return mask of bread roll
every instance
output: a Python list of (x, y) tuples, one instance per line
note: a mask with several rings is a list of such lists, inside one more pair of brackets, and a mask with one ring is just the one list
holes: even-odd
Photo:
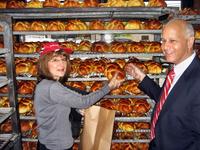
[(142, 42), (145, 47), (145, 52), (150, 53), (158, 53), (162, 52), (161, 47), (161, 43), (159, 42), (153, 41), (155, 42)]
[(0, 8), (6, 8), (7, 2), (8, 1), (0, 1)]
[(8, 93), (8, 86), (4, 86), (0, 88), (0, 93)]
[(108, 22), (106, 22), (105, 27), (106, 30), (124, 30), (125, 28), (125, 27), (122, 21), (114, 19), (115, 20), (112, 20)]
[(121, 0), (108, 0), (107, 3), (101, 3), (100, 2), (99, 7), (126, 7), (127, 5), (127, 1)]
[(113, 100), (108, 99), (100, 101), (100, 106), (108, 109), (115, 110), (115, 108), (116, 110), (115, 105), (112, 101)]
[(116, 41), (114, 41), (110, 43), (110, 51), (114, 53), (125, 53), (126, 51), (127, 50), (125, 45), (124, 44), (124, 43)]
[(195, 31), (195, 39), (200, 39), (200, 29), (196, 30)]
[(162, 71), (162, 65), (160, 63), (150, 60), (149, 61), (145, 61), (144, 63), (147, 67), (149, 75), (150, 74), (160, 74)]
[(12, 130), (12, 125), (10, 120), (8, 120), (2, 124), (1, 124), (0, 128), (2, 132), (3, 131), (5, 133), (10, 133)]
[(13, 30), (16, 31), (26, 31), (30, 30), (30, 23), (26, 21), (21, 22), (23, 21), (19, 21), (15, 23), (13, 27)]
[(0, 97), (0, 107), (10, 107), (9, 101), (8, 97)]
[(84, 41), (81, 41), (78, 47), (78, 50), (81, 51), (90, 51), (92, 46), (92, 43), (91, 42), (87, 40), (82, 40)]
[(144, 7), (145, 5), (144, 1), (142, 0), (129, 0), (127, 4), (127, 7)]
[(73, 76), (77, 76), (78, 74), (79, 66), (81, 63), (81, 59), (80, 58), (76, 58), (72, 60), (70, 60), (71, 67), (71, 71), (70, 74)]
[(14, 49), (15, 53), (19, 53), (22, 54), (20, 53), (24, 54), (22, 53), (26, 54), (35, 53), (40, 51), (41, 47), (42, 46), (37, 43), (31, 42), (27, 42), (25, 43), (15, 43), (14, 45)]
[(37, 75), (37, 69), (36, 64), (33, 60), (32, 62), (32, 59), (17, 59), (15, 60), (16, 70), (16, 74), (19, 75), (27, 75), (25, 74), (33, 75)]
[(56, 20), (58, 21), (52, 21), (48, 22), (47, 29), (45, 30), (50, 31), (64, 31), (65, 30), (65, 26), (63, 22)]
[(137, 100), (136, 100), (133, 106), (133, 110), (139, 114), (143, 114), (147, 113), (150, 109), (151, 107), (149, 103), (144, 99), (139, 99)]
[(60, 1), (58, 0), (45, 0), (43, 3), (43, 7), (45, 8), (46, 7), (55, 8), (59, 8), (60, 6)]
[(103, 88), (103, 83), (99, 81), (97, 81), (93, 83), (90, 89), (90, 92), (93, 92), (99, 90), (102, 86)]
[(65, 8), (74, 7), (82, 7), (83, 4), (76, 0), (65, 0), (63, 4), (64, 9)]
[(126, 81), (123, 85), (123, 89), (127, 92), (134, 95), (138, 95), (142, 93), (142, 92), (138, 87), (138, 82), (135, 80), (130, 80)]
[(136, 128), (139, 129), (150, 129), (150, 123), (148, 122), (136, 122), (135, 125), (136, 123)]
[(110, 47), (109, 44), (103, 41), (99, 41), (95, 42), (92, 44), (91, 51), (94, 52), (109, 52), (110, 51)]
[(18, 81), (17, 85), (18, 89), (17, 90), (18, 94), (32, 94), (33, 93), (35, 89), (36, 83), (35, 81)]
[(45, 22), (39, 21), (33, 21), (30, 26), (30, 30), (35, 31), (46, 31), (47, 25)]
[(70, 84), (69, 85), (73, 87), (81, 90), (86, 91), (86, 85), (82, 82), (74, 81), (76, 82), (70, 82)]
[(64, 41), (66, 42), (62, 42), (60, 43), (61, 47), (65, 48), (69, 48), (75, 51), (78, 49), (78, 46), (75, 42), (71, 41)]
[(162, 23), (158, 20), (152, 19), (154, 20), (151, 20), (145, 21), (145, 29), (150, 30), (158, 30), (162, 28)]
[(43, 6), (43, 2), (42, 2), (38, 0), (33, 0), (29, 1), (26, 5), (26, 8), (42, 8)]
[(129, 122), (119, 122), (118, 124), (118, 128), (124, 131), (130, 131), (128, 132), (133, 131), (135, 130), (135, 127), (133, 123)]
[(131, 103), (128, 99), (123, 99), (119, 100), (118, 104), (117, 108), (118, 106), (118, 111), (122, 112), (123, 113), (131, 113), (133, 110)]
[(125, 30), (139, 30), (143, 29), (143, 26), (141, 21), (139, 20), (130, 20), (126, 23), (125, 28)]
[(97, 7), (99, 3), (98, 0), (84, 0), (84, 7)]
[(167, 7), (167, 2), (166, 4), (165, 0), (149, 0), (148, 5), (146, 6), (153, 7)]
[(21, 114), (25, 114), (31, 111), (32, 111), (33, 105), (32, 100), (27, 98), (20, 98), (19, 100), (18, 98), (19, 104), (18, 108), (19, 106), (19, 113)]
[(126, 60), (124, 59), (116, 59), (114, 62), (118, 64), (120, 67), (121, 68), (123, 69), (124, 68), (126, 64)]
[(93, 60), (91, 59), (86, 59), (85, 61), (80, 63), (79, 67), (78, 71), (77, 69), (79, 75), (82, 76), (90, 75), (93, 71)]
[(29, 121), (22, 120), (20, 123), (21, 128), (21, 132), (23, 132), (24, 133), (29, 131), (30, 129), (31, 131), (31, 125)]
[(104, 24), (104, 22), (100, 20), (94, 20), (90, 22), (89, 23), (89, 29), (92, 30), (104, 30), (105, 29)]
[(37, 142), (22, 142), (22, 144), (23, 150), (37, 150)]
[(104, 73), (105, 68), (106, 64), (107, 63), (102, 60), (95, 60), (93, 64), (94, 67), (93, 70), (95, 73), (100, 74)]
[(145, 52), (145, 45), (144, 47), (143, 43), (139, 42), (129, 42), (131, 43), (127, 43), (127, 52), (136, 53), (140, 53)]
[(144, 73), (148, 73), (148, 69), (146, 65), (142, 62), (133, 62), (133, 64), (140, 68)]
[(20, 1), (13, 0), (11, 0), (7, 2), (6, 8), (14, 8), (12, 9), (17, 8), (25, 8), (25, 3), (24, 2), (19, 0)]
[(75, 31), (78, 30), (88, 30), (88, 27), (86, 23), (81, 21), (82, 20), (75, 19), (77, 20), (68, 20), (67, 24), (66, 22), (65, 30)]
[(110, 81), (111, 77), (112, 79), (114, 75), (117, 74), (117, 79), (120, 80), (124, 79), (125, 77), (125, 73), (124, 72), (117, 63), (108, 63), (106, 66), (106, 68), (104, 72), (104, 74)]

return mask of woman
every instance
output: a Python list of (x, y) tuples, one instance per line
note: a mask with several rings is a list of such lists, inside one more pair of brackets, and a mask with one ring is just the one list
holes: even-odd
[(104, 87), (99, 90), (86, 95), (82, 95), (78, 93), (71, 90), (62, 84), (67, 81), (67, 77), (70, 72), (70, 64), (69, 55), (73, 51), (70, 49), (64, 49), (60, 47), (58, 43), (51, 43), (45, 44), (43, 50), (40, 54), (38, 65), (40, 82), (37, 84), (35, 92), (34, 101), (37, 122), (39, 131), (38, 142), (38, 150), (72, 150), (73, 143), (74, 141), (72, 136), (71, 125), (69, 120), (69, 116), (71, 108), (86, 108), (92, 105), (102, 98), (104, 95), (108, 94), (111, 90), (120, 86), (123, 81), (116, 79), (117, 75), (112, 78), (109, 83), (105, 83)]

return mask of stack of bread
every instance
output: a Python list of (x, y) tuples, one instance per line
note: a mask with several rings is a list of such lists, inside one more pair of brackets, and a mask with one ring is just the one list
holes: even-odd
[(26, 42), (22, 43), (14, 43), (14, 51), (15, 53), (26, 54), (30, 54), (39, 52), (41, 48), (41, 43), (39, 42)]
[(33, 94), (34, 90), (35, 90), (36, 82), (37, 81), (18, 81), (17, 84), (17, 93), (20, 94)]
[(144, 21), (136, 20), (123, 21), (119, 19), (113, 19), (106, 21), (100, 20), (100, 19), (89, 21), (90, 22), (83, 21), (79, 19), (71, 19), (66, 21), (54, 20), (45, 21), (43, 20), (25, 21), (18, 21), (14, 22), (13, 26), (13, 30), (16, 31), (64, 31), (64, 30), (68, 31), (72, 31), (91, 30), (158, 30), (162, 28), (162, 24), (159, 20), (155, 19), (145, 20)]
[(17, 75), (28, 76), (36, 76), (37, 74), (37, 66), (36, 61), (37, 61), (36, 59), (26, 58), (17, 58), (16, 60), (15, 58), (16, 73)]

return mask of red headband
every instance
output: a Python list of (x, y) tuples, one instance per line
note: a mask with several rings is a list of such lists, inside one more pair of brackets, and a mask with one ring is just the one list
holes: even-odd
[(42, 51), (40, 51), (40, 56), (42, 56), (50, 52), (55, 52), (61, 50), (65, 51), (66, 53), (70, 54), (74, 51), (70, 48), (64, 48), (60, 46), (58, 42), (47, 42), (49, 43), (44, 43), (43, 46)]

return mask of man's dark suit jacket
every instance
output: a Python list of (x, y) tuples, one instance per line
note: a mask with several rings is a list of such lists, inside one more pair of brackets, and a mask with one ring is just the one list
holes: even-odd
[[(161, 111), (160, 115), (156, 124), (155, 131), (155, 139), (150, 142), (150, 150), (200, 150), (200, 59), (196, 56), (192, 62), (184, 72), (170, 92)], [(153, 80), (146, 76), (139, 86), (149, 97), (153, 99), (157, 102), (159, 101), (162, 90)]]

